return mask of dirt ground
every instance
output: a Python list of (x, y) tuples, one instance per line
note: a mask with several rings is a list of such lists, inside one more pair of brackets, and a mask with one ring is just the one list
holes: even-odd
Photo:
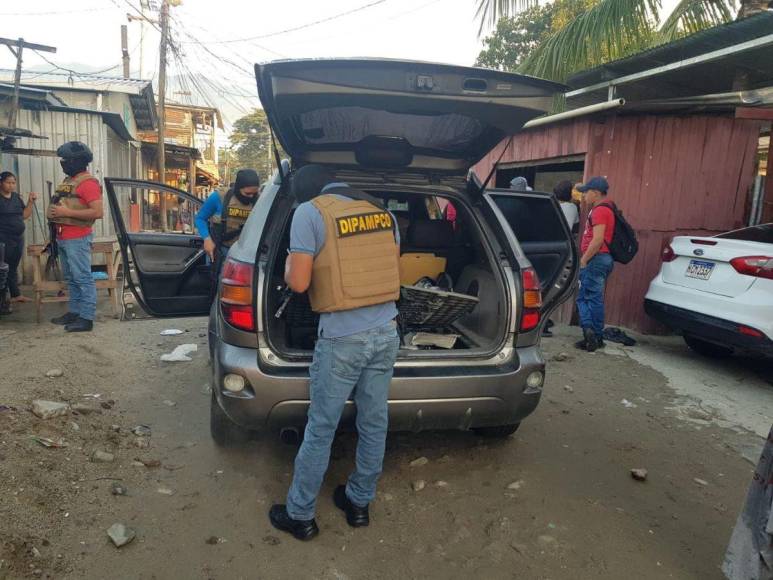
[[(92, 334), (69, 336), (50, 324), (35, 325), (24, 312), (0, 320), (1, 359), (0, 409), (0, 578), (252, 579), (257, 578), (521, 578), (721, 578), (719, 566), (761, 446), (759, 426), (773, 421), (773, 386), (762, 363), (697, 361), (676, 339), (651, 341), (629, 350), (617, 348), (594, 355), (573, 351), (574, 329), (559, 328), (559, 336), (543, 342), (548, 359), (564, 351), (568, 360), (550, 362), (543, 403), (513, 438), (494, 442), (463, 432), (390, 435), (384, 472), (368, 529), (351, 530), (331, 502), (332, 491), (351, 468), (355, 437), (343, 434), (337, 442), (318, 508), (319, 538), (303, 544), (270, 528), (266, 511), (286, 493), (296, 449), (269, 435), (236, 449), (222, 450), (214, 446), (208, 433), (209, 377), (204, 319), (120, 322), (103, 317)], [(90, 407), (45, 421), (30, 413), (31, 401), (38, 398)], [(117, 550), (105, 532), (118, 521), (136, 530), (136, 540)], [(158, 357), (181, 343), (197, 343), (192, 362), (164, 363)], [(150, 448), (142, 448), (130, 429), (141, 424), (151, 428)], [(113, 463), (97, 463), (89, 459), (96, 450), (115, 454)], [(646, 468), (650, 474), (644, 483), (631, 479), (631, 468)], [(46, 448), (32, 437), (62, 440), (66, 447)], [(160, 337), (165, 327), (185, 330), (182, 336)], [(111, 494), (116, 482), (127, 488), (126, 496)], [(735, 390), (744, 394), (740, 410), (733, 402)], [(62, 369), (63, 377), (46, 378), (50, 369)], [(411, 460), (427, 457), (425, 466), (410, 467)], [(427, 482), (423, 491), (411, 489), (418, 479)]]

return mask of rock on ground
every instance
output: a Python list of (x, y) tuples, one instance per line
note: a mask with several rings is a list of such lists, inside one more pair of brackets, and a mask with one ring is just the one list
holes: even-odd
[(67, 414), (69, 409), (69, 405), (65, 403), (42, 400), (34, 400), (32, 403), (32, 413), (42, 419), (48, 419)]
[(120, 523), (115, 523), (106, 531), (111, 540), (118, 549), (131, 542), (136, 536), (136, 532), (132, 529)]
[(97, 463), (109, 463), (114, 461), (114, 454), (106, 452), (99, 450), (93, 452), (91, 457), (91, 461)]

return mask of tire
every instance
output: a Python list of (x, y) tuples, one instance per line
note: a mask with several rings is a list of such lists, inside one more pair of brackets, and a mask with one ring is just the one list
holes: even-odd
[(515, 433), (520, 426), (520, 423), (489, 427), (481, 427), (473, 429), (476, 434), (483, 437), (495, 439), (503, 439), (508, 437)]
[(210, 428), (211, 436), (217, 446), (224, 447), (229, 447), (239, 445), (245, 443), (251, 439), (252, 432), (234, 423), (225, 413), (220, 406), (214, 393), (212, 392), (210, 410)]
[(733, 349), (705, 341), (689, 335), (683, 336), (685, 342), (689, 348), (700, 355), (712, 358), (725, 358), (731, 356), (733, 353)]

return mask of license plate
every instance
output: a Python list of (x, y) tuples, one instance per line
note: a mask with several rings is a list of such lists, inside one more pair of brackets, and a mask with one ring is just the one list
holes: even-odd
[(690, 261), (685, 274), (688, 277), (704, 280), (708, 280), (712, 273), (715, 265), (713, 262), (700, 260), (690, 260)]

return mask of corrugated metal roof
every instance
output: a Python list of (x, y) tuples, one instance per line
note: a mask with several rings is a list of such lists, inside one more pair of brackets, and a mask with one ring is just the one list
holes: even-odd
[[(20, 86), (19, 91), (21, 101), (31, 101), (54, 105), (64, 105), (63, 101), (47, 90), (43, 89)], [(13, 84), (0, 83), (0, 95), (7, 96), (13, 95), (15, 88)]]
[[(126, 79), (118, 77), (98, 76), (85, 74), (81, 76), (69, 73), (53, 72), (43, 72), (23, 71), (21, 82), (25, 85), (35, 85), (52, 88), (66, 88), (70, 90), (78, 90), (116, 92), (131, 94), (140, 94), (152, 83), (148, 80), (134, 79)], [(0, 68), (0, 81), (13, 81), (15, 70)]]
[[(573, 88), (583, 87), (690, 58), (712, 51), (737, 45), (752, 39), (759, 38), (773, 33), (773, 12), (767, 11), (739, 20), (704, 30), (675, 41), (652, 48), (623, 59), (618, 60), (575, 74), (568, 79), (568, 84)], [(768, 53), (768, 63), (772, 60)]]
[(773, 86), (773, 12), (766, 12), (738, 21), (703, 31), (672, 43), (580, 73), (570, 79), (570, 83), (575, 89), (566, 93), (568, 108), (576, 108), (603, 101), (608, 98), (610, 87), (614, 87), (616, 97), (621, 97), (631, 102), (723, 93), (739, 90), (751, 90)]
[[(32, 90), (45, 89), (90, 92), (109, 92), (127, 94), (132, 108), (138, 129), (143, 130), (154, 130), (157, 126), (157, 116), (155, 99), (151, 82), (146, 80), (93, 76), (78, 76), (67, 73), (47, 72), (49, 73), (22, 72), (22, 85)], [(8, 69), (0, 69), (0, 81), (12, 81), (15, 71)], [(61, 99), (57, 99), (63, 105)]]

